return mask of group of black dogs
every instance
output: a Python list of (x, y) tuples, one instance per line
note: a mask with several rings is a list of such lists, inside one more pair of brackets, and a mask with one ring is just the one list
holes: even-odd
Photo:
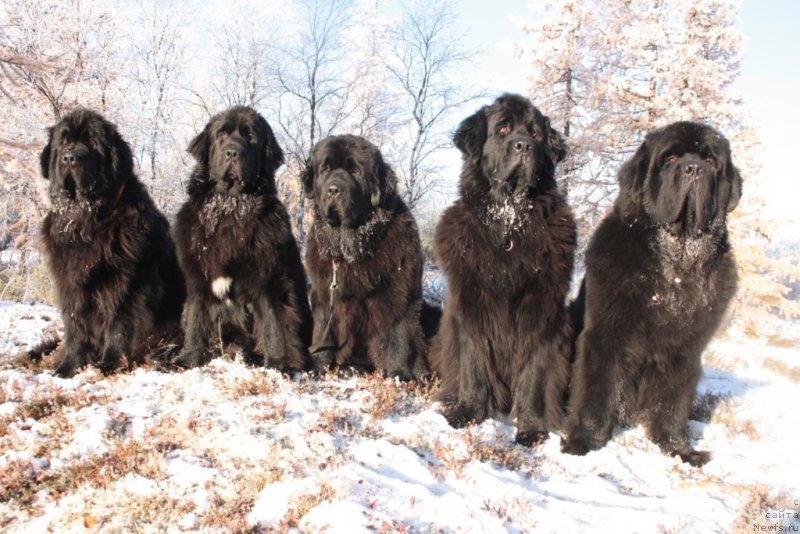
[(686, 426), (701, 370), (701, 352), (720, 323), (736, 285), (736, 268), (727, 236), (726, 214), (738, 204), (742, 180), (732, 163), (728, 140), (708, 125), (683, 121), (652, 131), (619, 172), (620, 195), (592, 237), (586, 255), (586, 273), (577, 299), (567, 306), (576, 240), (574, 217), (556, 185), (554, 168), (566, 155), (566, 142), (528, 98), (506, 94), (462, 121), (453, 138), (463, 157), (459, 198), (443, 214), (435, 232), (435, 252), (448, 284), (444, 310), (425, 303), (422, 296), (423, 257), (416, 222), (397, 192), (397, 178), (376, 147), (364, 138), (352, 135), (328, 136), (313, 147), (301, 179), (314, 213), (303, 264), (286, 209), (277, 196), (275, 173), (285, 158), (266, 119), (248, 107), (235, 107), (213, 117), (188, 147), (196, 163), (172, 230), (135, 174), (131, 150), (114, 125), (95, 112), (78, 108), (51, 128), (40, 166), (48, 185), (52, 206), (42, 225), (45, 250), (58, 293), (65, 334), (58, 351), (56, 374), (67, 377), (89, 363), (108, 373), (149, 357), (173, 367), (188, 368), (205, 364), (226, 345), (237, 348), (246, 362), (294, 371), (349, 366), (371, 369), (409, 381), (434, 372), (441, 380), (439, 396), (451, 425), (461, 426), (503, 413), (517, 420), (516, 442), (533, 446), (560, 430), (564, 452), (581, 455), (608, 442), (615, 424), (643, 423), (651, 439), (667, 452), (697, 466), (709, 461), (709, 452), (691, 449)]

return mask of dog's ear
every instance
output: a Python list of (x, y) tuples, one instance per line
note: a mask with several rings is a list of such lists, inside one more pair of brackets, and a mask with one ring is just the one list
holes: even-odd
[(262, 171), (265, 175), (274, 177), (275, 172), (285, 161), (284, 154), (271, 128), (267, 124), (266, 126), (265, 153), (262, 162)]
[(736, 208), (742, 195), (742, 189), (743, 181), (739, 170), (731, 163), (728, 168), (728, 172), (730, 176), (730, 190), (727, 205), (727, 211), (730, 212)]
[(565, 138), (556, 130), (552, 128), (550, 120), (548, 117), (544, 117), (545, 121), (547, 136), (545, 147), (546, 152), (554, 165), (562, 161), (567, 156), (567, 144)]
[(315, 197), (314, 183), (315, 179), (313, 157), (313, 150), (312, 153), (306, 160), (304, 168), (301, 174), (301, 180), (304, 190), (306, 198), (311, 199)]
[(463, 153), (465, 157), (476, 161), (480, 159), (484, 144), (487, 138), (487, 130), (486, 107), (483, 107), (473, 115), (463, 120), (458, 127), (454, 135), (453, 140), (456, 147)]
[(397, 191), (397, 178), (395, 173), (391, 167), (383, 161), (382, 156), (378, 155), (378, 167), (376, 176), (378, 177), (378, 186), (372, 190), (371, 201), (372, 206), (376, 208), (380, 206), (387, 200), (395, 196)]
[(130, 147), (113, 124), (106, 123), (106, 131), (105, 133), (110, 141), (110, 156), (112, 168), (115, 176), (119, 178), (123, 182), (133, 175), (133, 156)]
[(733, 164), (730, 145), (729, 141), (723, 136), (715, 131), (717, 142), (712, 146), (712, 150), (717, 158), (720, 165), (719, 173), (720, 183), (728, 183), (729, 187), (722, 187), (718, 188), (718, 199), (720, 206), (725, 205), (727, 213), (733, 211), (737, 206), (741, 197), (742, 191), (743, 180), (737, 167)]
[(52, 127), (48, 129), (48, 139), (47, 143), (43, 149), (40, 154), (40, 167), (42, 176), (46, 179), (49, 179), (49, 172), (50, 160), (52, 145), (53, 133), (54, 129)]
[(196, 160), (199, 164), (207, 165), (209, 156), (210, 144), (211, 140), (210, 129), (211, 121), (204, 128), (190, 143), (187, 150)]
[(618, 180), (620, 187), (620, 192), (627, 194), (634, 201), (638, 204), (650, 162), (650, 152), (647, 140), (640, 145), (633, 157), (632, 157), (625, 162), (618, 173)]
[(644, 184), (648, 172), (650, 161), (650, 150), (646, 139), (631, 158), (625, 162), (618, 173), (618, 180), (620, 188), (617, 204), (621, 210), (624, 217), (633, 219), (639, 216)]

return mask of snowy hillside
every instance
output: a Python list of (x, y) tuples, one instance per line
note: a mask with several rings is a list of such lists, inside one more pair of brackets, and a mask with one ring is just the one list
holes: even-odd
[(800, 329), (786, 324), (756, 339), (734, 329), (718, 338), (707, 350), (699, 403), (690, 430), (696, 447), (712, 450), (713, 460), (700, 470), (661, 454), (639, 429), (620, 431), (604, 449), (579, 458), (560, 454), (558, 435), (534, 450), (513, 445), (513, 427), (494, 419), (464, 430), (451, 429), (430, 398), (434, 386), (401, 384), (374, 376), (330, 376), (320, 380), (301, 374), (290, 377), (219, 358), (203, 368), (169, 375), (144, 368), (108, 378), (90, 370), (66, 381), (15, 360), (17, 353), (59, 327), (57, 311), (45, 305), (1, 303), (0, 314), (0, 530), (7, 532), (211, 531), (394, 532), (665, 532), (800, 531), (800, 427), (797, 423)]

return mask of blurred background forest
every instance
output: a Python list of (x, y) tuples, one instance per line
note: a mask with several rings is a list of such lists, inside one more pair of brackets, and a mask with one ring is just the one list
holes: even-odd
[[(466, 26), (461, 19), (463, 3), (441, 1), (325, 0), (227, 1), (127, 0), (5, 0), (0, 8), (0, 244), (0, 300), (52, 300), (51, 283), (38, 254), (38, 226), (48, 208), (45, 183), (39, 172), (38, 156), (46, 137), (46, 128), (79, 104), (99, 110), (117, 125), (134, 150), (139, 174), (159, 206), (170, 218), (184, 199), (184, 186), (193, 162), (184, 149), (213, 114), (238, 103), (254, 107), (268, 119), (288, 157), (278, 176), (280, 194), (292, 214), (297, 238), (303, 243), (309, 218), (298, 173), (314, 142), (330, 134), (356, 133), (378, 144), (398, 175), (402, 194), (417, 216), (429, 259), (434, 260), (429, 240), (441, 209), (455, 198), (459, 157), (449, 138), (457, 122), (498, 95), (484, 65), (488, 51), (467, 37), (482, 29)], [(741, 3), (735, 0), (545, 0), (513, 3), (507, 13), (487, 5), (484, 17), (514, 17), (516, 34), (504, 36), (527, 82), (524, 91), (568, 139), (571, 152), (559, 169), (559, 182), (575, 211), (583, 245), (616, 194), (615, 172), (651, 129), (676, 120), (702, 120), (716, 127), (732, 141), (735, 162), (745, 178), (744, 200), (733, 216), (732, 235), (743, 276), (737, 306), (754, 324), (764, 315), (796, 318), (800, 313), (800, 257), (797, 242), (775, 246), (771, 235), (779, 225), (759, 196), (763, 148), (753, 115), (734, 89), (744, 55), (743, 38), (737, 22)]]

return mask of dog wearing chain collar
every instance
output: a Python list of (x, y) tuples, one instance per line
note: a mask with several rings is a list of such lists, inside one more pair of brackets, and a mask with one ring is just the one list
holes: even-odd
[(306, 265), (312, 286), (311, 299), (314, 327), (313, 343), (310, 351), (315, 368), (319, 371), (327, 370), (331, 365), (360, 367), (407, 380), (424, 375), (427, 371), (426, 345), (421, 322), (423, 257), (416, 223), (411, 213), (396, 192), (396, 175), (385, 162), (378, 148), (363, 138), (351, 135), (325, 137), (313, 148), (302, 177), (306, 197), (311, 199), (314, 218), (307, 242)]
[(445, 403), (447, 420), (457, 428), (501, 413), (517, 417), (516, 442), (531, 445), (543, 440), (561, 425), (563, 401), (568, 382), (571, 345), (571, 332), (565, 307), (572, 269), (576, 232), (571, 211), (558, 191), (554, 177), (556, 164), (566, 156), (565, 142), (549, 121), (526, 97), (505, 94), (463, 121), (453, 139), (464, 160), (460, 181), (460, 197), (443, 215), (435, 230), (435, 246), (440, 265), (446, 275), (448, 292), (441, 327), (431, 350), (431, 368), (443, 379), (439, 398)]

